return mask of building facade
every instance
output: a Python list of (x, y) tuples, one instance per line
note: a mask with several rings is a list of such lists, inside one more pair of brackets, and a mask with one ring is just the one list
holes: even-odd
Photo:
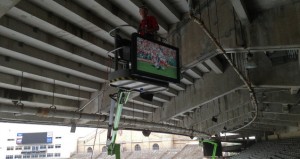
[(17, 132), (19, 133), (11, 133), (11, 135), (6, 138), (1, 145), (1, 152), (2, 156), (0, 156), (0, 158), (11, 159), (26, 159), (33, 158), (37, 159), (56, 158), (61, 159), (70, 157), (70, 152), (64, 150), (67, 145), (64, 141), (64, 137), (59, 134), (56, 134), (52, 132), (39, 132), (27, 133), (23, 133)]
[[(121, 151), (123, 152), (130, 151), (128, 152), (139, 151), (145, 151), (162, 150), (181, 149), (188, 144), (198, 144), (198, 141), (195, 141), (186, 136), (182, 136), (167, 134), (155, 133), (151, 133), (149, 137), (145, 137), (140, 131), (133, 131), (119, 130), (117, 137), (116, 143), (121, 144)], [(78, 139), (77, 149), (77, 153), (89, 153), (93, 151), (94, 154), (99, 154), (107, 151), (106, 142), (107, 134), (107, 130), (98, 130), (96, 136), (95, 134), (96, 132), (90, 134), (82, 138)]]

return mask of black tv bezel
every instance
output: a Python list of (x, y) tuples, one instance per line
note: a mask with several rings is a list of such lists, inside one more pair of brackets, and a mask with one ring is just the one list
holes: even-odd
[[(165, 81), (176, 83), (179, 83), (180, 81), (180, 70), (179, 49), (173, 46), (163, 43), (159, 41), (147, 38), (140, 35), (136, 33), (133, 33), (131, 39), (131, 68), (132, 74), (140, 76), (147, 78), (156, 79), (156, 80)], [(176, 54), (177, 74), (177, 79), (160, 75), (147, 72), (143, 71), (137, 69), (137, 39), (138, 37), (166, 47), (176, 50)]]

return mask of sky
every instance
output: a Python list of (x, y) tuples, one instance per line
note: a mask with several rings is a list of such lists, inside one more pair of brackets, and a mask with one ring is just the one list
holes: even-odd
[[(0, 147), (5, 148), (7, 147), (3, 144), (7, 141), (7, 138), (16, 138), (16, 133), (24, 133), (29, 132), (27, 133), (38, 132), (53, 132), (53, 133), (56, 137), (58, 133), (60, 135), (65, 138), (64, 139), (65, 143), (67, 143), (66, 147), (68, 148), (68, 151), (72, 152), (76, 151), (76, 149), (77, 141), (78, 137), (83, 137), (87, 135), (96, 131), (96, 128), (89, 128), (77, 127), (75, 133), (70, 133), (70, 131), (71, 127), (63, 126), (42, 125), (28, 124), (26, 124), (4, 123), (0, 122)], [(1, 149), (0, 152), (1, 154)]]

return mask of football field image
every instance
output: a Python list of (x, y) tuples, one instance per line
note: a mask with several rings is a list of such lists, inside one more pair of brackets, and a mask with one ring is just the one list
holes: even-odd
[(176, 79), (177, 77), (176, 69), (175, 67), (171, 67), (159, 68), (155, 67), (152, 63), (138, 60), (137, 65), (137, 70), (155, 74), (163, 76), (172, 78)]

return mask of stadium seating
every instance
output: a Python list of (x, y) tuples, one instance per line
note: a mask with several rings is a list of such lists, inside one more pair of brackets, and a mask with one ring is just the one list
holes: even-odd
[(200, 145), (186, 145), (183, 149), (174, 156), (173, 159), (192, 159), (203, 158), (203, 152), (201, 147), (198, 146)]
[(300, 158), (300, 144), (299, 146), (300, 139), (286, 139), (284, 140), (268, 141), (257, 143), (252, 146), (238, 155), (231, 157), (231, 159), (281, 159), (296, 159)]

